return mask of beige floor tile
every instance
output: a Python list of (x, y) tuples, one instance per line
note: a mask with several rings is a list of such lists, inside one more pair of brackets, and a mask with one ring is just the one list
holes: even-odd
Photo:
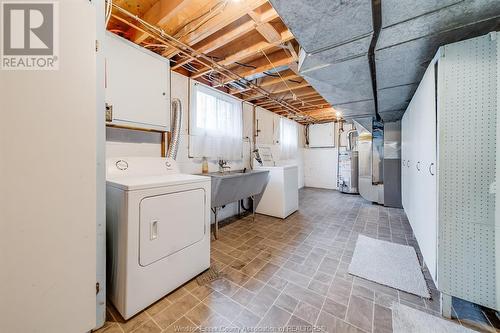
[(150, 319), (150, 317), (144, 312), (142, 312), (127, 321), (119, 322), (120, 326), (125, 333), (128, 333), (133, 331)]
[(320, 311), (320, 309), (309, 304), (304, 302), (299, 302), (294, 312), (293, 313), (295, 316), (300, 318), (310, 323), (315, 323), (319, 315)]
[(371, 332), (373, 319), (374, 304), (373, 302), (357, 296), (352, 296), (350, 300), (348, 310), (347, 309), (346, 321), (349, 323), (366, 331)]
[(255, 295), (255, 294), (244, 288), (240, 288), (231, 298), (240, 304), (244, 306), (248, 305)]
[(243, 307), (236, 302), (230, 298), (216, 291), (215, 291), (206, 298), (202, 302), (210, 308), (214, 310), (220, 315), (229, 320), (234, 319), (242, 311)]
[(276, 306), (272, 306), (258, 325), (260, 327), (268, 327), (273, 328), (274, 331), (278, 331), (276, 329), (284, 327), (290, 318), (292, 314)]
[(120, 327), (118, 323), (114, 322), (105, 322), (104, 326), (93, 332), (96, 333), (123, 333), (123, 331)]
[(148, 320), (150, 321), (147, 321), (142, 325), (133, 331), (131, 332), (134, 333), (159, 333), (163, 330), (152, 320)]
[(218, 327), (249, 327), (264, 324), (275, 327), (292, 326), (323, 325), (326, 332), (349, 333), (353, 332), (388, 333), (392, 331), (390, 306), (395, 302), (401, 302), (425, 311), (439, 311), (439, 292), (432, 291), (433, 300), (427, 301), (382, 285), (352, 276), (348, 272), (349, 264), (360, 233), (399, 242), (405, 242), (419, 250), (407, 219), (401, 210), (372, 205), (358, 196), (343, 195), (335, 191), (306, 188), (300, 191), (300, 210), (283, 220), (257, 214), (255, 222), (248, 216), (233, 218), (220, 229), (220, 240), (212, 241), (211, 266), (222, 272), (223, 278), (201, 286), (193, 279), (130, 320), (124, 321), (113, 306), (108, 305), (107, 322), (97, 333), (158, 332), (161, 327), (166, 332), (174, 332), (174, 328), (189, 327), (192, 333), (199, 324), (214, 327), (216, 333)]
[(172, 304), (164, 310), (156, 314), (153, 318), (158, 325), (163, 329), (165, 329), (180, 318), (187, 312), (201, 302), (197, 298), (190, 294), (187, 294)]
[(275, 303), (275, 305), (276, 305), (287, 311), (291, 313), (293, 313), (299, 302), (298, 300), (284, 293), (282, 293), (277, 299)]
[(188, 319), (185, 317), (181, 317), (164, 330), (163, 329), (162, 333), (173, 333), (186, 332), (186, 333), (190, 332), (194, 332), (194, 331), (197, 326)]

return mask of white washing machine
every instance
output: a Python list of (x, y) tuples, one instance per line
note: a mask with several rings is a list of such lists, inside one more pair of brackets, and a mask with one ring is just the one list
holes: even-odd
[(279, 165), (279, 162), (274, 161), (270, 147), (259, 147), (259, 152), (262, 164), (254, 160), (254, 169), (265, 170), (269, 170), (269, 181), (261, 198), (258, 204), (256, 211), (258, 213), (284, 219), (293, 213), (298, 210), (298, 169), (297, 165)]
[(107, 159), (107, 239), (109, 296), (114, 305), (124, 318), (128, 319), (205, 270), (210, 267), (210, 177), (180, 174), (174, 160), (164, 158), (132, 157)]

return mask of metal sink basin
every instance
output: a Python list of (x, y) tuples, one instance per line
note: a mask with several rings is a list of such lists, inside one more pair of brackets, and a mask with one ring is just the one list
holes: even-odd
[(252, 211), (255, 220), (255, 209), (256, 205), (267, 185), (269, 178), (269, 170), (244, 170), (238, 170), (222, 172), (215, 172), (207, 174), (211, 177), (211, 206), (215, 216), (215, 230), (214, 235), (217, 240), (218, 236), (218, 223), (217, 214), (219, 208), (233, 202), (239, 202), (244, 199), (251, 198), (253, 204)]
[(217, 172), (210, 173), (207, 175), (211, 176), (211, 206), (212, 208), (224, 206), (224, 205), (261, 194), (264, 190), (268, 182), (269, 170), (235, 170), (224, 172), (225, 173)]

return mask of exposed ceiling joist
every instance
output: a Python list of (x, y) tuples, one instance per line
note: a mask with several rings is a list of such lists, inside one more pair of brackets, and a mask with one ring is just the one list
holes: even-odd
[[(288, 92), (310, 86), (308, 82), (304, 80), (303, 82), (299, 83), (292, 83), (292, 82), (285, 84), (281, 84), (277, 87), (273, 89), (269, 89), (269, 92), (273, 94), (278, 94), (284, 92)], [(262, 94), (255, 94), (244, 98), (244, 100), (251, 101), (260, 98), (264, 97), (263, 96)]]
[[(245, 19), (244, 22), (239, 22), (240, 20), (235, 21), (197, 44), (193, 46), (199, 53), (209, 53), (222, 47), (255, 29), (255, 22), (251, 19)], [(261, 14), (261, 19), (266, 23), (278, 17), (277, 12), (271, 7)], [(192, 59), (186, 58), (172, 67), (174, 70), (191, 61)]]
[[(237, 2), (230, 1), (226, 3), (226, 6), (223, 12), (215, 18), (206, 22), (195, 30), (181, 38), (180, 41), (189, 45), (193, 45), (214, 34), (221, 29), (245, 15), (250, 11), (255, 9), (267, 3), (267, 0), (242, 0)], [(177, 54), (177, 51), (166, 51), (162, 54), (170, 58)]]
[[(265, 77), (257, 80), (259, 85), (262, 87), (266, 87), (281, 83), (284, 79), (285, 81), (294, 80), (298, 81), (302, 80), (302, 78), (294, 73), (288, 70), (285, 70), (280, 72), (280, 76), (276, 76), (278, 75), (273, 73), (274, 77)], [(231, 90), (230, 94), (236, 94), (241, 93), (247, 91), (247, 89), (243, 89), (241, 90)]]
[[(270, 49), (275, 46), (271, 44), (264, 40), (257, 40), (252, 44), (248, 46), (244, 46), (240, 47), (235, 46), (234, 48), (239, 49), (239, 51), (233, 52), (228, 52), (230, 55), (223, 60), (218, 62), (223, 65), (230, 65), (240, 61), (257, 53), (263, 51)], [(280, 34), (280, 41), (284, 43), (284, 42), (288, 41), (294, 37), (287, 29), (284, 32)], [(192, 77), (196, 78), (204, 75), (211, 70), (205, 69), (195, 74)]]
[(273, 44), (277, 44), (281, 43), (281, 35), (270, 23), (262, 21), (262, 15), (253, 11), (249, 11), (248, 15), (251, 17), (256, 24), (255, 29), (265, 38), (268, 43)]
[[(158, 26), (163, 26), (173, 17), (188, 4), (189, 4), (189, 0), (159, 0), (144, 14), (142, 18), (146, 21)], [(139, 44), (148, 38), (148, 34), (132, 28), (129, 31), (132, 41)]]
[(146, 45), (151, 50), (171, 59), (174, 63), (172, 69), (199, 81), (231, 93), (238, 97), (251, 101), (274, 112), (302, 123), (311, 123), (332, 117), (333, 112), (317, 113), (326, 110), (327, 103), (302, 77), (297, 71), (298, 51), (300, 47), (292, 34), (267, 0), (243, 0), (237, 1), (215, 0), (134, 0), (137, 5), (127, 9), (113, 2), (113, 19), (109, 28), (139, 44)]
[[(250, 68), (246, 67), (234, 69), (239, 76), (246, 77), (268, 71), (274, 68), (290, 64), (294, 59), (282, 50), (280, 50), (273, 53), (268, 56), (270, 62), (265, 58), (260, 58), (251, 62), (247, 64)], [(223, 83), (225, 84), (231, 82), (231, 80), (224, 80)]]

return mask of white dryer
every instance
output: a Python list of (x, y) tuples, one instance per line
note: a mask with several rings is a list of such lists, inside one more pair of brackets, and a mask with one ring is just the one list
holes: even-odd
[(262, 165), (258, 162), (254, 160), (254, 169), (265, 170), (269, 170), (269, 181), (258, 204), (256, 211), (258, 213), (284, 219), (293, 213), (298, 210), (298, 169), (297, 165), (282, 165), (278, 162), (274, 161), (270, 147), (260, 147), (258, 149)]
[(146, 157), (125, 157), (107, 159), (107, 237), (109, 296), (114, 305), (124, 318), (128, 319), (205, 270), (210, 267), (210, 187), (211, 181), (209, 177), (181, 174), (178, 169), (174, 160), (164, 158)]

